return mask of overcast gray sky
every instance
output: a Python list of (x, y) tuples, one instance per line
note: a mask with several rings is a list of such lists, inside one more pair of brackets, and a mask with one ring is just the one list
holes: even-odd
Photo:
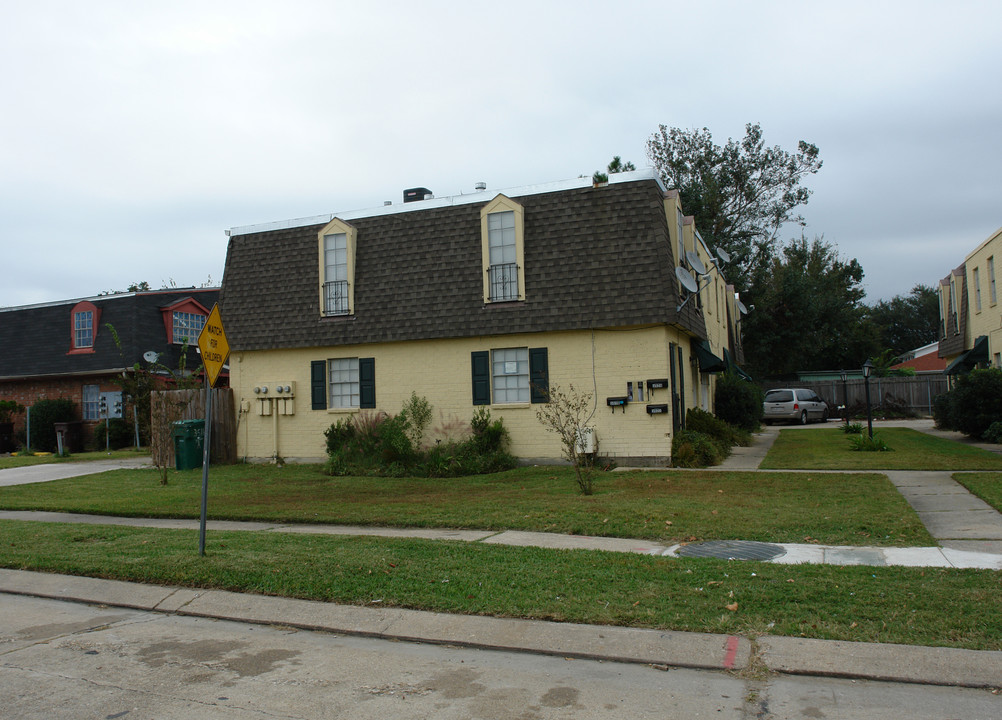
[(567, 179), (602, 169), (615, 154), (646, 168), (645, 142), (660, 125), (710, 129), (719, 144), (743, 136), (746, 122), (761, 122), (766, 144), (793, 150), (800, 138), (818, 145), (825, 166), (807, 182), (815, 193), (804, 210), (808, 236), (820, 235), (863, 265), (868, 303), (905, 292), (917, 283), (933, 285), (1002, 224), (1002, 2), (665, 2), (392, 2), (116, 1), (0, 0), (0, 136), (1, 307), (89, 296), (145, 280), (154, 288), (221, 282), (229, 227), (399, 203), (404, 187), (426, 186), (439, 197), (471, 191), (478, 180), (495, 189)]

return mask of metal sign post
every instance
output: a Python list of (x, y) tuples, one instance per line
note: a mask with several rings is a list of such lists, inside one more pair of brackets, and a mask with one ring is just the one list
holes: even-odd
[(206, 376), (206, 414), (203, 441), (203, 468), (201, 502), (199, 541), (199, 553), (201, 557), (205, 554), (208, 478), (210, 459), (212, 408), (212, 391), (222, 367), (229, 355), (229, 349), (218, 308), (216, 304), (210, 313), (198, 338), (198, 343)]

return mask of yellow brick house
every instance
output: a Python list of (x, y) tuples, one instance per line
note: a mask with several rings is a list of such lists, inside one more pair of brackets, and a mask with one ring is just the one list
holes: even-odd
[(997, 282), (996, 259), (1002, 260), (1002, 227), (991, 235), (966, 257), (964, 264), (955, 269), (939, 283), (940, 303), (940, 332), (939, 355), (949, 363), (945, 371), (949, 376), (967, 372), (976, 367), (1002, 367), (1002, 309)]
[(363, 412), (397, 413), (413, 391), (434, 407), (433, 427), (468, 422), (477, 409), (486, 407), (510, 430), (513, 454), (527, 462), (559, 458), (559, 441), (539, 424), (535, 413), (551, 385), (571, 386), (594, 395), (593, 427), (600, 455), (624, 464), (666, 464), (673, 434), (683, 423), (687, 407), (712, 408), (714, 377), (730, 361), (740, 362), (737, 299), (724, 278), (720, 260), (704, 243), (673, 192), (650, 170), (616, 174), (598, 186), (585, 178), (494, 192), (483, 189), (453, 197), (436, 198), (421, 187), (404, 192), (404, 202), (378, 208), (231, 229), (219, 308), (231, 347), (230, 378), (240, 412), (238, 454), (249, 460), (320, 460), (324, 454), (324, 430), (337, 420)]

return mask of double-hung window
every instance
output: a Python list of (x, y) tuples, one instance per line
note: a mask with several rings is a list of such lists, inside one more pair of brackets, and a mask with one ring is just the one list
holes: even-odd
[(325, 271), (324, 278), (325, 315), (343, 315), (349, 313), (348, 288), (347, 233), (334, 233), (324, 236)]
[(90, 309), (74, 313), (74, 347), (79, 348), (88, 348), (93, 346), (93, 313)]
[(519, 296), (518, 269), (516, 247), (514, 211), (506, 211), (488, 214), (489, 265), (490, 281), (490, 301), (506, 301), (517, 300)]
[(100, 419), (99, 407), (100, 399), (100, 391), (98, 385), (83, 385), (82, 390), (82, 414), (83, 420), (96, 420)]
[(976, 311), (980, 312), (982, 308), (981, 298), (980, 283), (979, 268), (975, 267), (973, 270), (973, 282), (975, 293)]
[(364, 358), (352, 357), (313, 361), (311, 365), (311, 400), (313, 410), (322, 409), (348, 410), (358, 408), (375, 408), (375, 358)]
[(990, 302), (993, 306), (997, 301), (994, 256), (988, 258), (987, 265)]
[(548, 402), (548, 348), (537, 348), (515, 347), (473, 352), (472, 357), (473, 405), (539, 403)]

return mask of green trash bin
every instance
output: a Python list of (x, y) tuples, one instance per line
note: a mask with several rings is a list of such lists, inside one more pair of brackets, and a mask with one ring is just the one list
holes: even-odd
[(204, 419), (194, 419), (174, 422), (172, 432), (174, 441), (175, 461), (176, 470), (188, 470), (201, 467), (203, 462), (204, 442)]

